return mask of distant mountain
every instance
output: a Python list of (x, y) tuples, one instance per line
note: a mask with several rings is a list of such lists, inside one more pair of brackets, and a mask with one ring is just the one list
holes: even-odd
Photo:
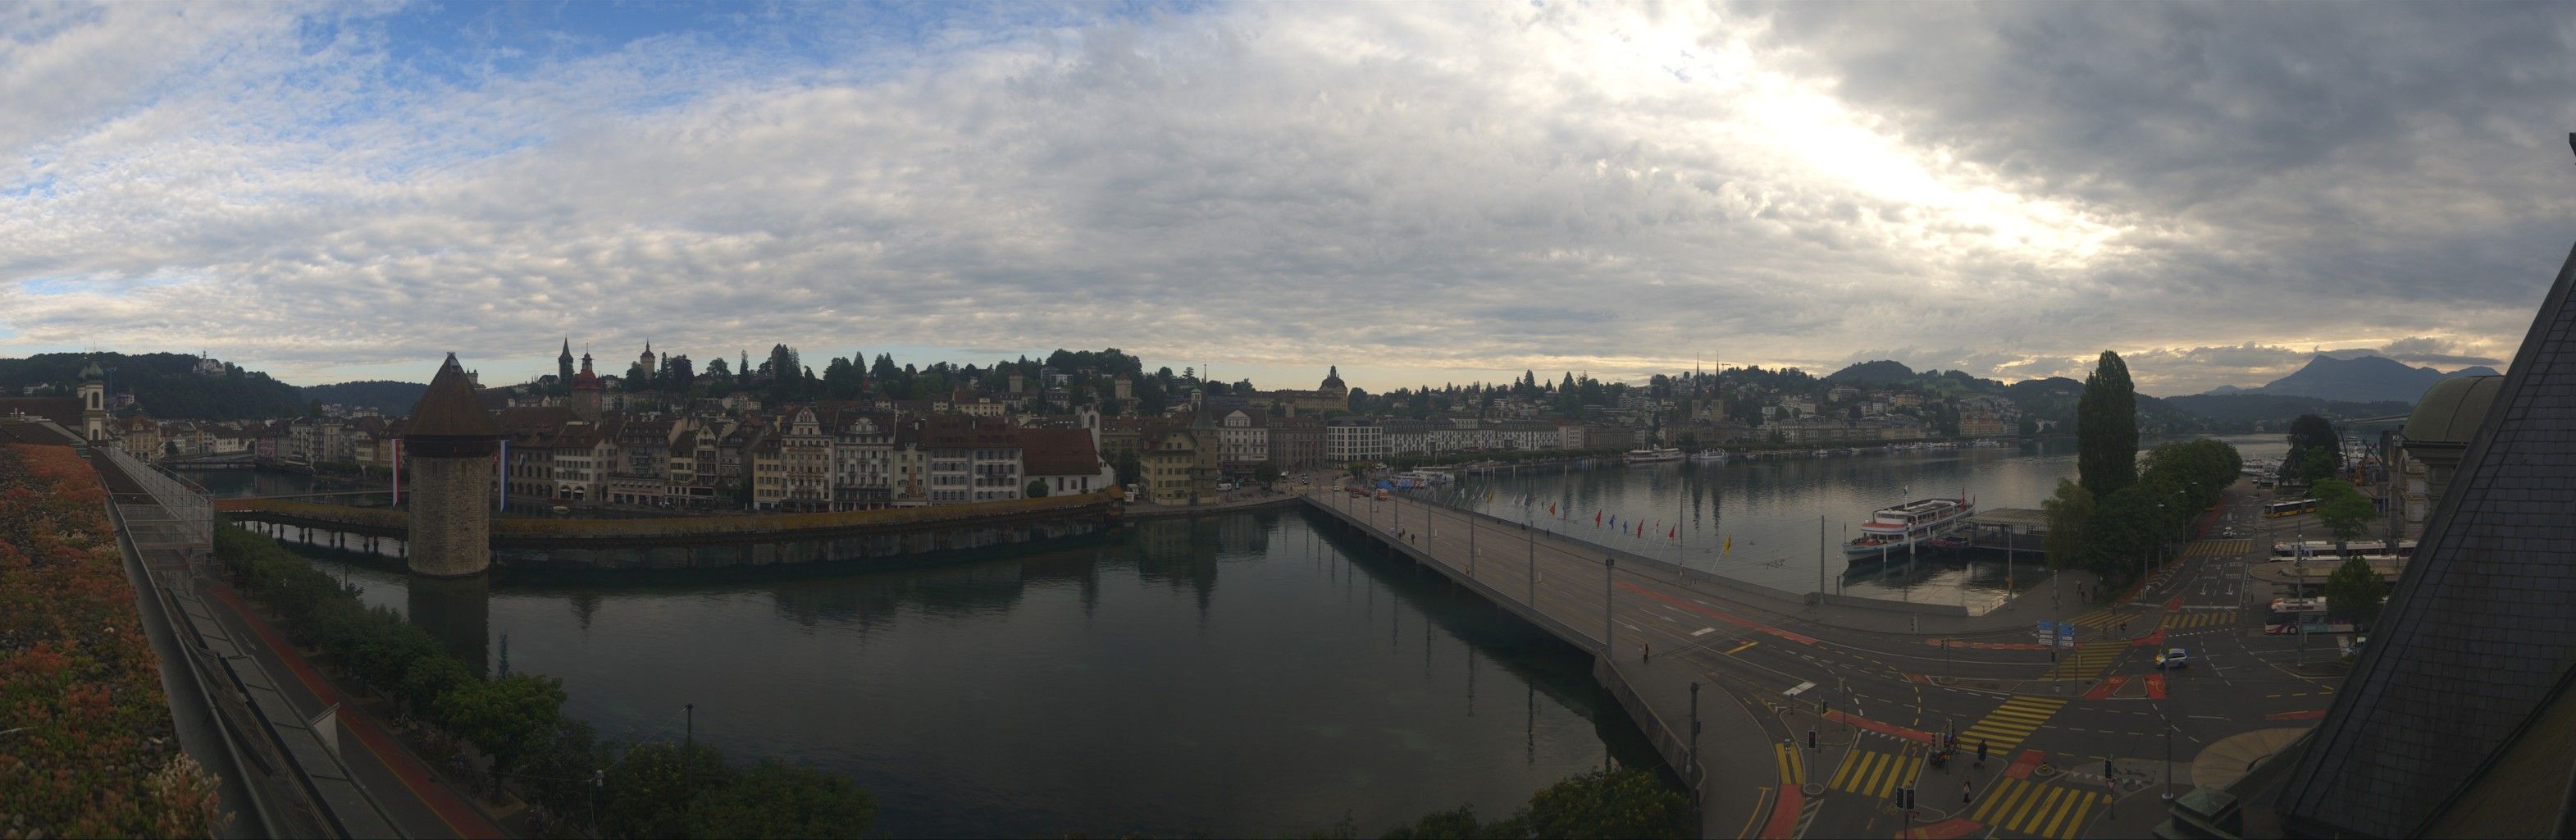
[(2400, 362), (2377, 356), (2363, 356), (2347, 360), (2318, 354), (2299, 371), (2265, 385), (2260, 391), (2265, 395), (2315, 398), (2352, 402), (2377, 402), (2392, 401), (2412, 403), (2434, 384), (2451, 377), (2474, 375), (2495, 375), (2494, 369), (2482, 366), (2472, 367), (2448, 374), (2431, 367), (2409, 367)]
[(2204, 395), (2220, 396), (2237, 394), (2245, 392), (2245, 390), (2232, 385), (2221, 385), (2204, 392)]
[(354, 407), (372, 407), (387, 415), (405, 415), (415, 405), (426, 388), (426, 384), (392, 381), (370, 380), (311, 386), (302, 389), (302, 396), (309, 401), (317, 400), (325, 404), (339, 404)]
[(1836, 384), (1865, 385), (1884, 385), (1910, 382), (1916, 378), (1916, 373), (1901, 363), (1890, 360), (1877, 360), (1852, 365), (1825, 377), (1825, 381)]
[[(2215, 432), (2247, 432), (2261, 426), (2272, 429), (2285, 429), (2289, 421), (2301, 415), (2312, 414), (2328, 417), (2372, 417), (2405, 414), (2412, 410), (2412, 401), (2353, 402), (2245, 391), (2231, 394), (2203, 394), (2163, 398), (2162, 403), (2172, 408), (2205, 418)], [(2141, 397), (2142, 406), (2147, 398)]]
[(132, 355), (106, 353), (42, 353), (20, 359), (0, 358), (0, 392), (18, 396), (31, 386), (42, 392), (71, 396), (80, 370), (93, 357), (103, 369), (113, 368), (108, 377), (113, 394), (132, 394), (139, 409), (155, 418), (221, 420), (287, 416), (300, 413), (306, 404), (295, 387), (272, 379), (266, 374), (215, 361), (200, 370), (201, 357), (186, 354), (158, 353)]

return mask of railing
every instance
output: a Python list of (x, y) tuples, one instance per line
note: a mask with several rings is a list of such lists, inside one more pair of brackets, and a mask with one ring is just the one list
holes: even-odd
[(144, 498), (118, 498), (117, 502), (136, 543), (142, 547), (189, 546), (212, 548), (212, 505), (199, 487), (158, 467), (146, 463), (111, 445), (95, 450), (144, 491)]
[[(858, 511), (628, 519), (494, 519), (492, 535), (500, 539), (635, 539), (851, 530), (963, 521), (987, 518), (1075, 512), (1115, 505), (1113, 490), (1078, 495), (965, 504)], [(390, 530), (408, 529), (409, 516), (407, 512), (264, 499), (258, 500), (224, 500), (215, 506), (229, 513), (264, 513), (300, 519)]]

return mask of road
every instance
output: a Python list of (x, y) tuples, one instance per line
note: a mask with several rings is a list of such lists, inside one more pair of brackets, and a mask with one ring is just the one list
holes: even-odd
[[(2131, 596), (2086, 610), (2069, 595), (2055, 609), (2025, 601), (2012, 613), (1947, 620), (1848, 610), (1830, 614), (1633, 562), (1605, 569), (1597, 546), (1406, 499), (1384, 501), (1319, 491), (1310, 498), (1483, 584), (1502, 597), (1535, 604), (1572, 642), (1598, 650), (1607, 607), (1618, 671), (1675, 731), (1685, 733), (1688, 684), (1702, 682), (1702, 764), (1709, 779), (1703, 829), (1707, 836), (2134, 837), (2165, 818), (2159, 795), (2170, 772), (2176, 793), (2190, 789), (2192, 760), (2212, 743), (2251, 731), (2307, 727), (2332, 698), (2334, 652), (2322, 643), (2302, 661), (2296, 637), (2266, 635), (2260, 625), (2271, 594), (2250, 589), (2245, 571), (2268, 554), (2273, 532), (2299, 523), (2261, 520), (2257, 495), (2231, 490), (2211, 531), (2233, 526), (2245, 536), (2192, 541)], [(2078, 648), (2057, 652), (2034, 643), (2030, 619), (2056, 617), (2079, 625)], [(2152, 666), (2157, 649), (2188, 647), (2193, 665), (2161, 674)], [(1952, 732), (1959, 736), (1960, 758), (1938, 768), (1927, 761), (1932, 745)], [(1909, 783), (1918, 790), (1913, 813), (1897, 810), (1893, 793)], [(1980, 741), (1990, 756), (1974, 767)], [(1592, 523), (1564, 523), (1578, 535)]]

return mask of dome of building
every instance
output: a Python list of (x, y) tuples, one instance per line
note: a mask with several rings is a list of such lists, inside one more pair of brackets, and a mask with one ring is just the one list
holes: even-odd
[(104, 372), (93, 359), (89, 361), (79, 373), (79, 380), (84, 381), (91, 381), (104, 379)]
[(2446, 379), (2429, 388), (2421, 397), (2400, 433), (2411, 443), (2453, 444), (2466, 446), (2476, 434), (2502, 385), (2503, 376), (2471, 376)]
[(1322, 382), (1320, 388), (1324, 390), (1346, 390), (1345, 384), (1338, 374), (1338, 369), (1336, 365), (1328, 367), (1328, 375)]

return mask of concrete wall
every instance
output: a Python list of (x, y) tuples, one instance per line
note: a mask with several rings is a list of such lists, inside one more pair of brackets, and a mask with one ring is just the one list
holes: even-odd
[(744, 540), (720, 543), (672, 544), (649, 547), (599, 547), (498, 548), (493, 551), (493, 562), (503, 568), (566, 572), (603, 572), (637, 570), (691, 570), (835, 563), (909, 565), (937, 552), (967, 551), (1101, 534), (1115, 526), (1102, 517), (1096, 515), (909, 528), (811, 539)]
[(492, 514), (494, 474), (491, 459), (482, 457), (455, 458), (422, 456), (408, 459), (408, 481), (411, 488), (408, 563), (412, 573), (435, 576), (464, 576), (483, 573), (490, 565), (490, 518)]

